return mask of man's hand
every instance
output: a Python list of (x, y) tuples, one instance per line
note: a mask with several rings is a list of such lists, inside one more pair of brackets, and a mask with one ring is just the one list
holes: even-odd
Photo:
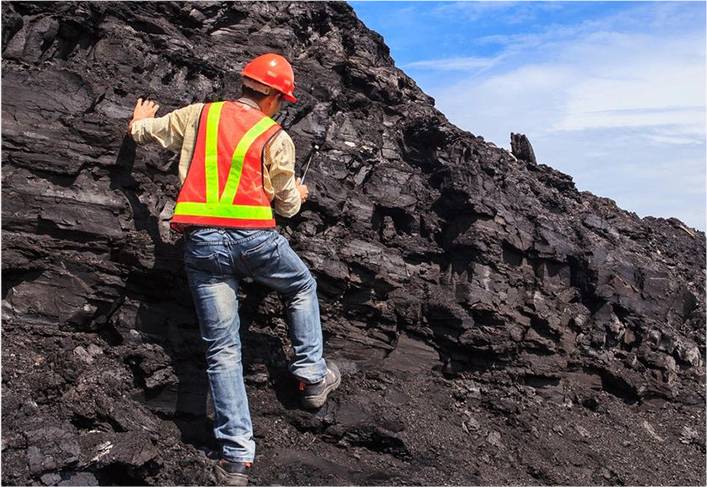
[(298, 177), (296, 180), (296, 187), (300, 195), (301, 201), (304, 202), (307, 200), (309, 193), (307, 185), (303, 184), (301, 184), (301, 178)]
[(143, 101), (142, 98), (138, 98), (136, 105), (134, 109), (132, 120), (129, 123), (128, 127), (128, 131), (131, 131), (132, 123), (136, 121), (148, 118), (153, 118), (159, 108), (159, 105), (152, 101), (147, 100)]

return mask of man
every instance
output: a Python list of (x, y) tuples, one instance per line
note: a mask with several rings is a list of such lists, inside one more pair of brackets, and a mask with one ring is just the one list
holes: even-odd
[(218, 481), (227, 485), (247, 485), (247, 470), (254, 460), (255, 446), (242, 369), (237, 295), (240, 279), (249, 277), (280, 292), (285, 299), (294, 358), (289, 370), (298, 380), (303, 406), (310, 408), (322, 407), (329, 393), (340, 385), (340, 374), (336, 365), (323, 359), (323, 343), (315, 281), (305, 265), (275, 228), (271, 203), (278, 214), (288, 218), (297, 213), (308, 196), (308, 188), (294, 177), (295, 148), (291, 139), (271, 117), (280, 111), (283, 99), (295, 103), (293, 71), (288, 61), (278, 54), (265, 54), (252, 60), (242, 70), (242, 97), (236, 101), (193, 104), (154, 119), (158, 106), (154, 102), (138, 100), (128, 129), (136, 143), (156, 142), (168, 149), (181, 151), (179, 174), (182, 184), (170, 224), (173, 229), (185, 234), (184, 259), (186, 272), (199, 321), (202, 338), (207, 345), (207, 370), (215, 411), (214, 432), (221, 449), (215, 472)]

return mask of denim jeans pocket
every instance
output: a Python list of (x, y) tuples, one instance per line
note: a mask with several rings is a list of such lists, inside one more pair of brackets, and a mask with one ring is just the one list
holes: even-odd
[(184, 254), (184, 260), (185, 266), (188, 270), (199, 271), (214, 274), (220, 274), (223, 272), (219, 257), (217, 246), (203, 246), (187, 245)]
[(244, 249), (241, 253), (240, 258), (252, 275), (260, 273), (277, 264), (279, 260), (279, 251), (276, 238), (278, 234), (274, 233), (268, 236), (262, 242), (258, 241), (254, 242), (254, 246), (249, 248)]

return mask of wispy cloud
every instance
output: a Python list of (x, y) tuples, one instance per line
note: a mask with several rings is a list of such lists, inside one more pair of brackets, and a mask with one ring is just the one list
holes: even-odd
[(491, 67), (498, 62), (501, 58), (469, 57), (456, 57), (452, 58), (415, 61), (401, 66), (404, 69), (421, 69), (447, 71), (474, 71)]
[[(679, 144), (688, 139), (696, 143), (704, 143), (705, 99), (704, 32), (673, 33), (669, 38), (647, 34), (588, 29), (587, 25), (617, 27), (618, 16), (611, 16), (607, 21), (594, 20), (575, 27), (504, 39), (509, 47), (500, 54), (481, 63), (475, 58), (474, 68), (488, 68), (483, 76), (468, 77), (451, 85), (435, 87), (434, 95), (440, 107), (453, 119), (464, 120), (469, 108), (458, 106), (455, 93), (468, 92), (474, 109), (474, 124), (479, 125), (478, 110), (482, 109), (486, 120), (505, 125), (523, 123), (539, 134), (595, 128), (652, 127), (655, 131), (666, 130), (666, 138), (678, 136)], [(426, 67), (441, 69), (455, 64), (452, 59), (420, 62)]]

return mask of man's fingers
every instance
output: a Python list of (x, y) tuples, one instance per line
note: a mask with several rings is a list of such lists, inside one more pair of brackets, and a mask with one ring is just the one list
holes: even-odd
[(136, 104), (143, 107), (147, 108), (155, 106), (159, 106), (155, 101), (147, 99), (139, 98), (138, 99)]
[(156, 113), (160, 106), (154, 101), (140, 97), (137, 101), (134, 110), (132, 119), (130, 123), (141, 120), (146, 118), (150, 118), (154, 117)]

